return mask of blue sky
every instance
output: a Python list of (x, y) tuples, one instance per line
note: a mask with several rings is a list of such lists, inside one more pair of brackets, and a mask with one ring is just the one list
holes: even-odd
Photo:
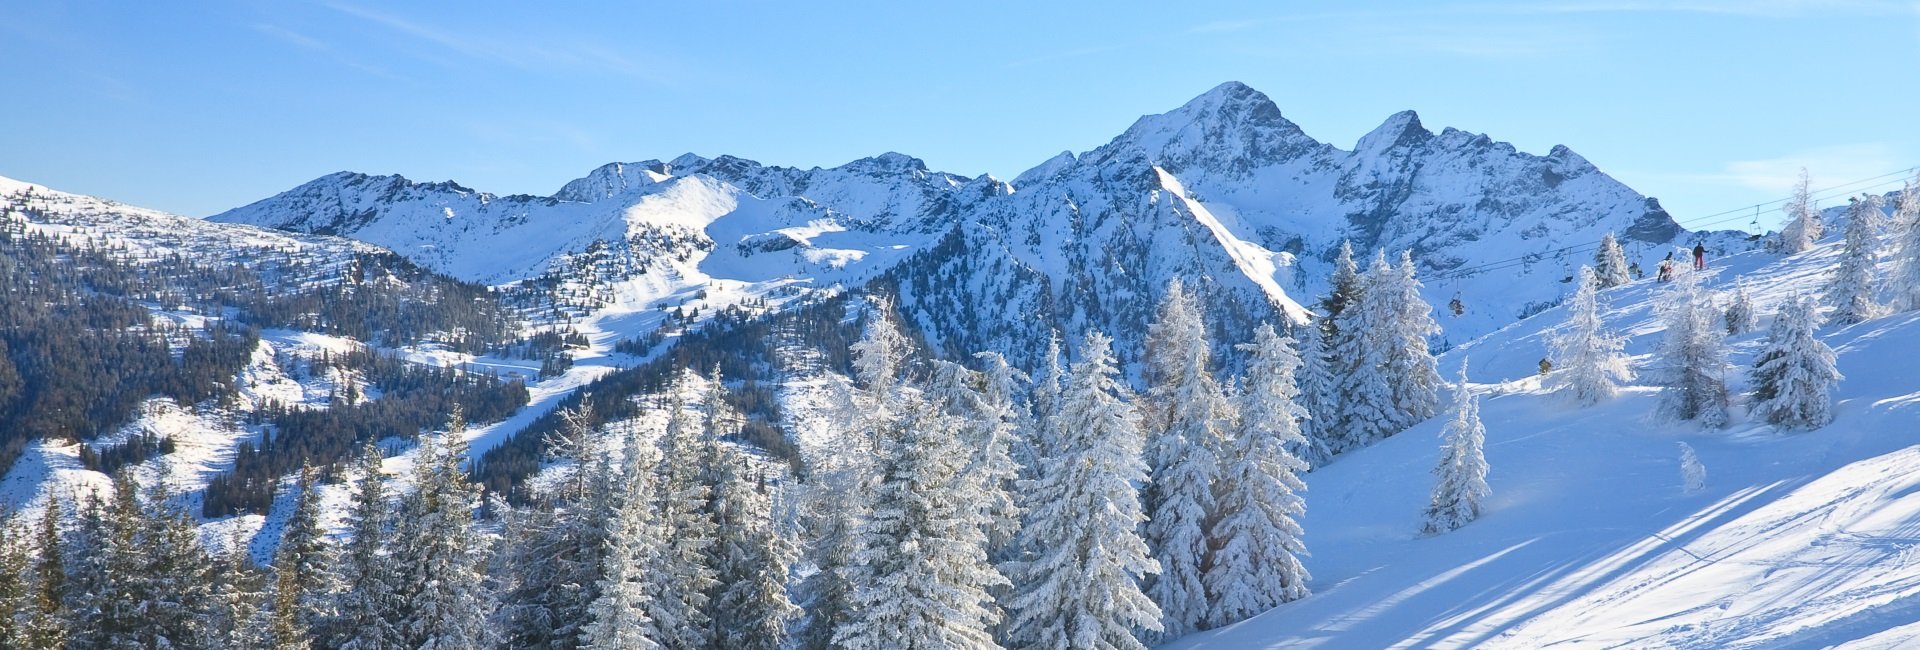
[(1393, 2), (975, 3), (597, 3), (214, 0), (192, 3), (6, 0), (0, 25), (0, 122), (7, 130), (0, 175), (191, 215), (210, 215), (338, 170), (402, 174), (418, 180), (453, 180), (490, 192), (547, 194), (599, 164), (696, 153), (737, 155), (776, 165), (829, 166), (891, 150), (922, 157), (935, 169), (1008, 178), (1064, 149), (1081, 151), (1103, 144), (1142, 114), (1163, 112), (1226, 80), (1240, 80), (1264, 92), (1310, 134), (1345, 148), (1396, 110), (1416, 109), (1429, 129), (1449, 126), (1485, 133), (1537, 154), (1564, 143), (1635, 188), (1660, 199), (1682, 221), (1783, 196), (1802, 165), (1820, 188), (1920, 164), (1920, 2), (1748, 0), (1580, 0), (1498, 3)]

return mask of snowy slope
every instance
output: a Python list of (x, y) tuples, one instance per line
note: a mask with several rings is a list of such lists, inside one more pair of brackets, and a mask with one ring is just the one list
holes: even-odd
[[(1785, 433), (1738, 416), (1730, 429), (1710, 432), (1653, 417), (1657, 388), (1639, 387), (1594, 408), (1578, 409), (1540, 391), (1534, 365), (1545, 352), (1541, 334), (1565, 315), (1557, 308), (1462, 347), (1442, 359), (1450, 369), (1468, 354), (1474, 391), (1482, 394), (1492, 495), (1485, 517), (1449, 535), (1415, 538), (1438, 452), (1439, 422), (1429, 422), (1309, 474), (1305, 521), (1315, 595), (1237, 625), (1188, 637), (1168, 648), (1415, 647), (1425, 648), (1662, 647), (1678, 648), (1911, 647), (1920, 641), (1919, 617), (1920, 477), (1912, 471), (1920, 452), (1911, 431), (1920, 419), (1920, 375), (1911, 370), (1911, 351), (1920, 348), (1920, 314), (1901, 314), (1853, 326), (1821, 329), (1847, 378), (1837, 391), (1837, 421), (1815, 432)], [(1713, 288), (1747, 285), (1763, 314), (1791, 294), (1816, 292), (1837, 251), (1832, 241), (1812, 252), (1783, 259), (1757, 252), (1738, 255), (1709, 271)], [(1644, 369), (1659, 333), (1650, 311), (1650, 281), (1602, 293), (1614, 305), (1605, 315), (1610, 326), (1634, 334), (1629, 350)], [(1705, 491), (1683, 493), (1676, 441), (1694, 446), (1709, 472)], [(1763, 335), (1735, 336), (1730, 382), (1737, 391), (1745, 386), (1745, 367)]]

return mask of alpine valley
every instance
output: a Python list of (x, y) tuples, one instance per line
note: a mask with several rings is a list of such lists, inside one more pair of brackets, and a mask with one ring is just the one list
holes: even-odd
[[(636, 465), (645, 455), (623, 439), (658, 440), (664, 468), (697, 454), (675, 445), (697, 414), (737, 418), (726, 439), (784, 536), (818, 523), (817, 488), (873, 460), (847, 436), (850, 404), (886, 412), (886, 400), (867, 396), (876, 322), (898, 324), (897, 363), (916, 363), (914, 396), (1003, 379), (1041, 401), (1059, 349), (1078, 367), (1094, 331), (1110, 336), (1119, 393), (1151, 395), (1167, 303), (1190, 298), (1204, 321), (1205, 358), (1236, 401), (1278, 363), (1258, 345), (1270, 326), (1299, 340), (1321, 327), (1346, 245), (1362, 269), (1407, 260), (1437, 329), (1424, 338), (1445, 373), (1464, 366), (1468, 378), (1442, 394), (1486, 396), (1485, 461), (1492, 494), (1477, 522), (1448, 535), (1417, 536), (1435, 444), (1453, 414), (1424, 413), (1396, 435), (1350, 449), (1303, 476), (1309, 595), (1233, 624), (1152, 639), (1172, 647), (1782, 647), (1869, 640), (1854, 648), (1911, 644), (1920, 568), (1912, 568), (1911, 448), (1884, 433), (1912, 423), (1919, 381), (1893, 366), (1920, 334), (1911, 313), (1817, 333), (1840, 349), (1839, 437), (1783, 433), (1736, 408), (1732, 427), (1710, 431), (1653, 417), (1664, 295), (1653, 275), (1663, 258), (1701, 244), (1716, 263), (1687, 282), (1744, 299), (1762, 316), (1817, 290), (1844, 245), (1837, 233), (1788, 256), (1747, 232), (1686, 230), (1660, 206), (1562, 145), (1537, 155), (1479, 133), (1426, 127), (1412, 110), (1395, 114), (1349, 147), (1317, 141), (1253, 87), (1227, 82), (1166, 113), (1143, 117), (1100, 148), (1059, 154), (1010, 179), (935, 171), (911, 156), (891, 152), (830, 168), (796, 169), (726, 155), (607, 163), (545, 196), (498, 195), (447, 182), (343, 171), (200, 220), (0, 178), (0, 273), (8, 288), (0, 376), (0, 509), (28, 532), (55, 503), (66, 515), (125, 475), (183, 507), (204, 545), (268, 563), (309, 493), (323, 538), (352, 537), (365, 478), (405, 496), (435, 490), (431, 464), (461, 465), (486, 493), (478, 528), (512, 548), (518, 525), (582, 487), (597, 454)], [(1609, 234), (1638, 273), (1601, 292), (1599, 312), (1622, 340), (1636, 382), (1590, 411), (1563, 405), (1537, 365), (1578, 302), (1580, 271)], [(1682, 492), (1670, 449), (1688, 441), (1715, 478)], [(1762, 356), (1759, 334), (1732, 336), (1731, 364)], [(794, 584), (828, 575), (788, 547)], [(526, 622), (504, 613), (488, 622), (507, 646)], [(1064, 451), (1014, 446), (1016, 460)]]

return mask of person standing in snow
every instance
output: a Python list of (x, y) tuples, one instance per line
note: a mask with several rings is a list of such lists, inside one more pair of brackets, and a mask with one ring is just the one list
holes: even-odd
[(1664, 259), (1658, 265), (1658, 271), (1657, 280), (1660, 282), (1670, 282), (1673, 278), (1673, 268), (1672, 253), (1670, 250)]
[(1697, 242), (1692, 250), (1694, 261), (1694, 270), (1704, 270), (1705, 266), (1704, 257), (1707, 251), (1704, 247), (1703, 243)]

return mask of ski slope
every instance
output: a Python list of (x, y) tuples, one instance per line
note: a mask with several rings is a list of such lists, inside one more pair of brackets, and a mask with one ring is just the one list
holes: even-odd
[[(1441, 359), (1448, 376), (1467, 355), (1472, 391), (1482, 394), (1492, 494), (1482, 519), (1444, 536), (1416, 538), (1438, 454), (1440, 421), (1430, 421), (1308, 474), (1306, 529), (1315, 594), (1231, 627), (1193, 635), (1165, 647), (1181, 649), (1268, 648), (1762, 648), (1795, 647), (1898, 648), (1920, 645), (1920, 416), (1920, 374), (1910, 359), (1920, 347), (1920, 313), (1899, 314), (1849, 327), (1820, 329), (1846, 376), (1836, 394), (1836, 422), (1813, 432), (1783, 432), (1744, 417), (1744, 399), (1736, 395), (1734, 425), (1714, 432), (1654, 416), (1658, 389), (1640, 385), (1596, 407), (1581, 409), (1542, 391), (1535, 364), (1546, 353), (1542, 333), (1565, 318), (1557, 307), (1453, 351)], [(1796, 293), (1816, 293), (1839, 250), (1830, 243), (1791, 258), (1751, 252), (1714, 263), (1707, 286), (1723, 290), (1744, 282), (1763, 316), (1758, 331), (1731, 338), (1730, 388), (1744, 391), (1746, 365), (1760, 344), (1775, 304)], [(1644, 370), (1660, 334), (1650, 309), (1656, 283), (1645, 281), (1603, 292), (1608, 325), (1633, 336), (1627, 350)], [(1694, 446), (1709, 475), (1703, 491), (1685, 494), (1679, 467), (1679, 441)]]

